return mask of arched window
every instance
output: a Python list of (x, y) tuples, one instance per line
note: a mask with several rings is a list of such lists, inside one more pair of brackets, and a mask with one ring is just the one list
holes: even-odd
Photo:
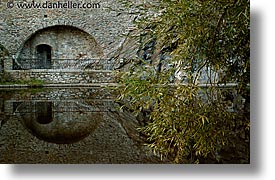
[(36, 47), (37, 59), (37, 68), (40, 69), (50, 69), (51, 67), (51, 62), (52, 50), (51, 46), (45, 44), (41, 44)]

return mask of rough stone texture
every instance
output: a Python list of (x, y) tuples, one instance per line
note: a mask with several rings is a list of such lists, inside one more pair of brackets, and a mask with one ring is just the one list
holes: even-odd
[[(3, 2), (0, 9), (0, 43), (9, 51), (11, 55), (15, 55), (19, 53), (27, 41), (35, 35), (38, 31), (49, 27), (53, 27), (59, 25), (63, 26), (74, 27), (87, 33), (94, 38), (94, 40), (102, 49), (104, 58), (111, 57), (121, 45), (125, 38), (122, 35), (127, 33), (132, 25), (131, 22), (132, 16), (127, 13), (129, 10), (121, 8), (123, 7), (117, 1), (109, 0), (104, 0), (100, 1), (100, 8), (88, 9), (79, 8), (71, 9), (37, 9), (33, 8), (27, 9), (20, 9), (16, 7), (17, 4), (23, 1), (14, 0), (15, 8), (6, 8), (6, 3)], [(46, 2), (43, 0), (38, 0), (34, 2)], [(67, 2), (67, 0), (61, 0), (58, 2)], [(81, 2), (92, 2), (88, 0), (84, 0)], [(27, 0), (25, 1), (31, 3), (31, 0)], [(57, 2), (55, 1), (47, 1), (50, 2)]]
[[(7, 8), (7, 2), (2, 2), (0, 6), (0, 43), (9, 51), (9, 56), (3, 59), (0, 68), (8, 71), (15, 69), (37, 69), (34, 62), (25, 59), (37, 59), (37, 46), (44, 44), (51, 47), (51, 59), (74, 59), (78, 60), (95, 58), (108, 60), (110, 62), (100, 62), (99, 68), (91, 62), (84, 65), (69, 64), (68, 66), (53, 64), (49, 69), (85, 69), (88, 64), (88, 69), (99, 70), (112, 70), (115, 66), (119, 67), (120, 59), (124, 58), (122, 54), (128, 46), (127, 35), (132, 29), (132, 20), (135, 15), (131, 14), (131, 10), (126, 9), (122, 7), (118, 0), (104, 0), (100, 1), (97, 8), (73, 8), (69, 9), (61, 8), (57, 9), (49, 8), (29, 8), (21, 9), (17, 6), (23, 3), (31, 5), (32, 0), (22, 1), (18, 0), (13, 1), (14, 8)], [(113, 82), (108, 72), (87, 72), (72, 72), (55, 72), (48, 70), (48, 72), (30, 71), (20, 71), (8, 72), (17, 79), (28, 79), (32, 78), (45, 80), (46, 83), (86, 83)], [(130, 45), (131, 49), (126, 53), (128, 57), (135, 53), (137, 49)], [(52, 0), (47, 1), (43, 0), (38, 0), (34, 3), (57, 3)], [(99, 3), (87, 0), (71, 2), (75, 3)], [(59, 2), (67, 3), (67, 0), (60, 0)], [(25, 64), (24, 67), (19, 66)]]
[(98, 83), (110, 83), (114, 82), (112, 71), (97, 70), (56, 70), (38, 69), (36, 70), (16, 70), (6, 71), (14, 78), (12, 79), (17, 80), (24, 79), (29, 80), (33, 79), (42, 80), (46, 83), (53, 84), (77, 84)]
[(93, 37), (87, 33), (71, 26), (56, 26), (52, 27), (46, 28), (36, 32), (31, 38), (27, 40), (22, 49), (19, 55), (19, 61), (21, 58), (26, 59), (33, 59), (37, 58), (36, 47), (41, 44), (45, 44), (49, 45), (52, 49), (51, 58), (54, 59), (75, 59), (88, 58), (86, 59), (97, 58), (103, 56), (103, 51), (99, 45), (98, 45)]
[(32, 93), (19, 93), (15, 89), (14, 91), (18, 93), (12, 93), (14, 92), (10, 91), (12, 97), (8, 97), (9, 100), (15, 101), (20, 99), (21, 100), (48, 100), (52, 99), (56, 100), (77, 99), (81, 99), (92, 98), (93, 100), (97, 100), (112, 99), (114, 95), (109, 91), (108, 91), (104, 88), (48, 88), (44, 90), (39, 90), (38, 92)]
[[(111, 70), (120, 65), (121, 59), (129, 57), (136, 54), (137, 49), (127, 38), (133, 27), (132, 21), (136, 15), (132, 14), (130, 9), (123, 8), (119, 1), (107, 0), (101, 0), (96, 8), (72, 8), (74, 9), (56, 8), (18, 8), (19, 4), (32, 5), (32, 0), (22, 1), (18, 0), (13, 1), (14, 8), (7, 8), (7, 2), (2, 2), (0, 9), (0, 43), (4, 48), (8, 50), (9, 54), (2, 62), (0, 69), (10, 70), (19, 69), (85, 69), (87, 67), (94, 70)], [(71, 75), (74, 73), (70, 73), (63, 75), (49, 71), (49, 73), (34, 72), (26, 75), (26, 78), (44, 79), (48, 82), (59, 83), (74, 83), (89, 82), (93, 83), (102, 82), (110, 82), (108, 73), (103, 73), (108, 77), (102, 79), (102, 73), (92, 75), (92, 79), (79, 79), (85, 75)], [(91, 62), (81, 65), (73, 63), (66, 66), (54, 63), (51, 67), (40, 68), (31, 60), (38, 59), (37, 47), (40, 45), (48, 45), (51, 49), (51, 59), (72, 59), (76, 60), (91, 59), (102, 59), (110, 61), (105, 63), (100, 62), (100, 67), (98, 67)], [(26, 72), (12, 72), (16, 79), (24, 78)], [(55, 1), (36, 0), (35, 3), (57, 3)], [(99, 3), (88, 0), (80, 1), (75, 1), (80, 4), (89, 3)], [(59, 2), (67, 3), (67, 0), (60, 0)], [(131, 47), (127, 52), (128, 47)]]
[[(0, 63), (0, 69), (10, 70), (15, 68), (12, 66), (17, 63), (12, 63), (12, 56), (20, 65), (20, 58), (37, 59), (37, 46), (43, 44), (49, 45), (52, 50), (52, 59), (78, 59), (76, 60), (95, 58), (110, 60), (109, 65), (100, 67), (105, 70), (119, 69), (126, 65), (132, 57), (137, 55), (138, 48), (140, 39), (129, 38), (130, 36), (139, 37), (131, 21), (137, 16), (134, 9), (125, 9), (118, 1), (110, 0), (103, 0), (99, 2), (100, 7), (91, 9), (76, 8), (74, 9), (55, 9), (51, 8), (41, 9), (32, 8), (26, 9), (21, 9), (16, 6), (21, 3), (26, 2), (31, 4), (32, 0), (28, 0), (22, 1), (18, 0), (14, 0), (14, 8), (7, 8), (4, 1), (0, 7), (0, 43), (9, 53), (9, 57), (4, 59), (4, 63)], [(198, 83), (209, 83), (215, 77), (219, 77), (219, 73), (209, 73), (209, 69), (204, 69), (198, 79)], [(73, 69), (84, 69), (86, 66), (71, 64), (67, 66), (54, 64), (50, 69), (62, 69), (66, 68)], [(182, 83), (186, 81), (186, 73), (180, 71), (175, 74), (175, 81)], [(31, 65), (37, 62), (27, 61), (24, 63), (32, 66), (23, 69), (37, 69)], [(86, 65), (91, 69), (98, 69), (91, 61), (90, 65)], [(56, 78), (55, 83), (65, 83), (63, 75), (59, 82)], [(47, 0), (35, 0), (36, 3), (45, 3)], [(83, 0), (82, 3), (92, 2), (89, 0)], [(61, 0), (58, 2), (69, 2), (66, 0)], [(150, 56), (148, 52), (143, 55)], [(36, 76), (42, 75), (39, 72)], [(78, 81), (74, 80), (72, 81), (78, 83)], [(57, 2), (51, 0), (49, 2)]]
[[(101, 88), (94, 88), (92, 89), (47, 89), (43, 91), (34, 92), (30, 91), (0, 91), (0, 112), (2, 119), (0, 119), (1, 124), (0, 129), (0, 163), (101, 163), (165, 163), (158, 158), (147, 152), (137, 134), (136, 127), (137, 121), (126, 114), (119, 117), (116, 116), (117, 112), (112, 106), (114, 107), (110, 94)], [(37, 115), (42, 112), (38, 107), (40, 103), (48, 103), (51, 102), (52, 114), (52, 121), (45, 123), (41, 123)]]
[(109, 118), (106, 113), (104, 120), (99, 125), (96, 130), (83, 140), (72, 144), (59, 144), (47, 142), (39, 139), (31, 134), (22, 124), (21, 120), (16, 117), (12, 116), (6, 124), (2, 128), (0, 132), (0, 139), (1, 143), (0, 150), (1, 150), (0, 159), (0, 163), (22, 163), (26, 164), (31, 163), (46, 163), (57, 164), (91, 163), (106, 164), (104, 163), (120, 164), (125, 163), (129, 164), (140, 163), (163, 163), (151, 155), (146, 154), (145, 150), (139, 146), (131, 139), (127, 135), (118, 122), (114, 119)]

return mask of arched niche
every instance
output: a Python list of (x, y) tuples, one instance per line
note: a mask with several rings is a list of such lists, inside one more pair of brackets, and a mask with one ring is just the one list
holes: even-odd
[[(71, 62), (71, 60), (92, 59), (98, 59), (103, 57), (103, 50), (101, 46), (97, 43), (93, 36), (86, 32), (78, 28), (72, 26), (60, 25), (45, 28), (37, 31), (26, 40), (18, 53), (15, 61), (17, 69), (41, 69), (40, 66), (43, 68), (55, 68), (60, 66), (54, 66), (55, 62), (63, 62), (62, 59), (65, 62)], [(41, 62), (39, 58), (43, 59)]]
[(41, 44), (36, 46), (36, 54), (37, 64), (39, 69), (50, 69), (51, 67), (52, 51), (52, 47), (46, 44)]

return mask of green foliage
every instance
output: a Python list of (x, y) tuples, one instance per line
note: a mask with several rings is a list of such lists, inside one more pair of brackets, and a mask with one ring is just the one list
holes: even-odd
[[(123, 102), (127, 101), (127, 107), (137, 115), (141, 112), (150, 112), (149, 117), (150, 121), (143, 127), (139, 129), (148, 139), (148, 147), (155, 153), (167, 158), (176, 163), (193, 163), (202, 158), (209, 158), (221, 161), (220, 154), (224, 147), (229, 146), (237, 146), (240, 141), (244, 144), (245, 139), (249, 137), (249, 121), (242, 121), (243, 118), (241, 112), (230, 112), (226, 95), (233, 89), (219, 89), (215, 87), (207, 88), (200, 88), (199, 86), (191, 84), (185, 85), (174, 85), (161, 83), (159, 79), (164, 79), (166, 73), (162, 73), (162, 77), (156, 75), (153, 67), (142, 68), (136, 67), (135, 71), (130, 71), (120, 74), (120, 83), (124, 85), (118, 88), (120, 94), (117, 99)], [(239, 139), (239, 133), (248, 133), (243, 139)], [(243, 155), (233, 158), (243, 158)], [(236, 129), (241, 130), (240, 132), (235, 132)]]
[[(167, 0), (163, 1), (151, 1), (141, 4), (131, 3), (127, 0), (126, 6), (135, 7), (139, 16), (135, 22), (140, 33), (141, 49), (151, 42), (155, 42), (150, 64), (139, 59), (135, 60), (129, 71), (117, 73), (118, 80), (123, 86), (119, 88), (119, 100), (126, 103), (127, 108), (138, 114), (143, 113), (150, 120), (139, 130), (146, 135), (148, 141), (147, 145), (155, 153), (167, 158), (176, 163), (205, 163), (209, 162), (232, 163), (249, 163), (249, 100), (250, 96), (249, 83), (250, 64), (249, 13), (249, 0), (232, 0), (206, 1), (196, 0), (192, 1), (186, 0)], [(204, 69), (207, 69), (208, 87), (200, 86), (199, 79)], [(175, 79), (175, 72), (185, 72), (185, 81)], [(236, 86), (230, 89), (220, 88), (220, 84), (226, 84), (236, 82)], [(168, 68), (158, 68), (164, 64), (173, 64)], [(164, 55), (169, 58), (164, 60), (159, 57)], [(171, 77), (176, 80), (171, 82)]]
[(44, 83), (44, 81), (36, 79), (24, 80), (16, 80), (8, 73), (6, 73), (5, 71), (2, 73), (0, 73), (0, 84), (4, 85), (21, 84), (25, 84), (30, 86), (31, 87), (42, 87)]
[(43, 80), (33, 79), (31, 80), (21, 81), (22, 84), (27, 84), (31, 87), (42, 87), (44, 85), (44, 81)]

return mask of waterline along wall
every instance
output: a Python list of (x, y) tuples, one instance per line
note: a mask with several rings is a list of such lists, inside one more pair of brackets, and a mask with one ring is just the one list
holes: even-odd
[(12, 75), (15, 80), (25, 79), (26, 80), (37, 79), (42, 80), (45, 82), (43, 83), (52, 84), (85, 84), (106, 83), (113, 83), (114, 79), (112, 75), (112, 71), (108, 70), (72, 70), (52, 69), (38, 69), (34, 70), (15, 70), (7, 71), (8, 73)]

